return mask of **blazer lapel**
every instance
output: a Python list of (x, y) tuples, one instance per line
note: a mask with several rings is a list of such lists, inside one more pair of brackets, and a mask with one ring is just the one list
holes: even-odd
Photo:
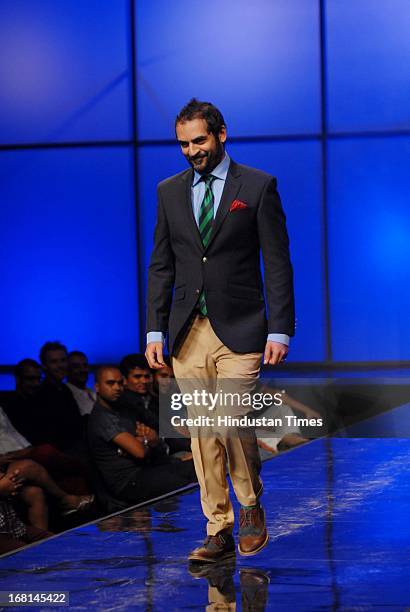
[[(207, 249), (209, 248), (222, 225), (229, 211), (231, 203), (235, 198), (241, 186), (240, 175), (241, 177), (240, 171), (236, 163), (231, 160), (220, 203), (215, 217), (209, 242), (208, 241)], [(198, 235), (200, 235), (198, 229)], [(192, 212), (192, 205), (191, 210)]]

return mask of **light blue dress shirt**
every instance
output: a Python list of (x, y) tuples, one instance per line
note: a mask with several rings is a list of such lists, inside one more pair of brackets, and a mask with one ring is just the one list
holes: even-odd
[[(212, 185), (212, 189), (214, 197), (214, 218), (218, 209), (221, 199), (230, 163), (230, 158), (226, 152), (224, 159), (214, 169), (211, 174), (216, 177)], [(205, 184), (200, 174), (195, 171), (191, 190), (193, 211), (196, 222), (198, 224), (200, 208), (205, 194)], [(272, 333), (268, 335), (267, 340), (272, 341), (279, 342), (288, 346), (290, 341), (289, 335), (284, 334)], [(164, 342), (164, 333), (156, 331), (147, 332), (147, 343), (152, 342)]]

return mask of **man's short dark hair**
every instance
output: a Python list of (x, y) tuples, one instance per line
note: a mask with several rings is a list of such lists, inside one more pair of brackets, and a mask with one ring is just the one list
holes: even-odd
[(34, 360), (30, 358), (25, 358), (17, 363), (15, 366), (13, 371), (15, 378), (19, 378), (23, 376), (24, 375), (24, 371), (26, 367), (30, 367), (35, 368), (40, 370), (41, 368), (40, 364)]
[(220, 133), (222, 128), (227, 126), (222, 114), (212, 103), (198, 100), (196, 98), (192, 98), (181, 110), (177, 116), (175, 122), (175, 128), (178, 123), (184, 123), (184, 122), (199, 118), (205, 120), (207, 124), (208, 132), (216, 136)]
[(120, 363), (120, 369), (123, 376), (127, 378), (129, 374), (133, 369), (138, 368), (144, 370), (150, 370), (149, 364), (148, 364), (147, 360), (144, 355), (138, 354), (129, 354), (122, 359)]
[(44, 366), (46, 362), (46, 357), (48, 352), (58, 350), (63, 351), (68, 355), (67, 347), (60, 342), (58, 341), (47, 341), (41, 348), (39, 358), (40, 356), (40, 361)]
[(101, 378), (105, 371), (110, 370), (116, 370), (121, 372), (122, 375), (122, 373), (118, 365), (108, 364), (101, 364), (96, 370), (94, 376), (95, 383), (99, 383)]
[(82, 356), (80, 357), (85, 357), (87, 360), (87, 357), (83, 351), (77, 350), (73, 350), (68, 353), (68, 358)]

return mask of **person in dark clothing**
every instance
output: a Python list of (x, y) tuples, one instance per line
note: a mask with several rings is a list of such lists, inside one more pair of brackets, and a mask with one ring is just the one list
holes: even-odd
[(159, 428), (159, 418), (158, 401), (152, 392), (153, 377), (145, 357), (138, 354), (130, 354), (123, 358), (120, 364), (120, 370), (124, 378), (124, 390), (120, 400), (122, 409), (124, 414), (128, 411), (134, 418), (143, 422), (147, 425), (153, 428), (158, 432)]
[(40, 364), (36, 361), (32, 359), (27, 358), (20, 361), (14, 368), (14, 373), (16, 384), (16, 392), (22, 397), (26, 398), (35, 396), (36, 392), (40, 389), (42, 373)]
[(96, 372), (96, 381), (97, 401), (88, 419), (88, 442), (91, 455), (111, 495), (118, 499), (134, 504), (142, 502), (172, 491), (195, 481), (195, 477), (192, 462), (173, 461), (164, 455), (160, 462), (155, 454), (160, 442), (156, 430), (140, 422), (135, 422), (121, 414), (118, 401), (123, 391), (123, 378), (119, 369), (113, 366), (103, 366)]
[[(122, 415), (130, 417), (142, 422), (154, 429), (159, 433), (160, 427), (159, 399), (158, 394), (153, 394), (153, 375), (144, 356), (137, 354), (130, 354), (123, 358), (120, 364), (120, 369), (125, 381), (125, 388), (120, 401)], [(184, 453), (190, 453), (190, 438), (176, 437), (174, 438), (165, 438), (164, 443), (168, 446), (170, 454), (186, 452)]]
[[(47, 415), (42, 408), (41, 399), (38, 392), (41, 386), (41, 367), (37, 362), (31, 359), (24, 359), (15, 366), (14, 373), (16, 384), (16, 390), (5, 397), (2, 401), (2, 406), (14, 430), (14, 434), (10, 434), (8, 441), (6, 433), (3, 428), (3, 436), (0, 442), (0, 454), (12, 459), (31, 459), (45, 467), (56, 481), (69, 492), (75, 494), (86, 494), (90, 492), (88, 468), (77, 456), (65, 454), (47, 441), (43, 441), (46, 437), (42, 427)], [(19, 438), (23, 435), (23, 441)], [(0, 418), (2, 412), (0, 407)], [(0, 457), (0, 462), (4, 457)]]
[(16, 391), (10, 394), (2, 400), (2, 406), (14, 427), (27, 439), (34, 445), (50, 444), (61, 451), (71, 454), (83, 455), (83, 425), (77, 404), (71, 392), (63, 381), (67, 373), (67, 351), (64, 345), (57, 342), (48, 342), (41, 348), (40, 357), (45, 377), (41, 382), (41, 367), (37, 362), (31, 359), (24, 359), (15, 366)]
[(26, 438), (30, 440), (30, 435), (38, 426), (38, 418), (39, 404), (37, 394), (41, 384), (41, 378), (42, 374), (40, 365), (33, 359), (26, 358), (17, 363), (14, 369), (14, 375), (16, 383), (15, 391), (7, 394), (2, 397), (1, 404), (4, 410), (14, 427)]
[(40, 351), (40, 359), (46, 379), (41, 383), (37, 396), (39, 407), (38, 419), (37, 424), (29, 437), (30, 441), (34, 444), (48, 443), (62, 451), (83, 455), (85, 450), (83, 440), (83, 424), (77, 404), (70, 390), (64, 382), (68, 369), (68, 355), (66, 347), (58, 342), (47, 342)]

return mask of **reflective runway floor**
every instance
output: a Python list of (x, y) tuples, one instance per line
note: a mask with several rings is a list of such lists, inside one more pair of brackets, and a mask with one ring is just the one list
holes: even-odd
[(186, 559), (187, 552), (204, 538), (204, 522), (200, 509), (198, 488), (193, 489), (144, 508), (134, 509), (66, 533), (45, 542), (0, 559), (0, 591), (69, 591), (71, 610), (203, 610), (207, 609), (280, 610), (410, 610), (410, 438), (363, 439), (335, 438), (317, 440), (266, 462), (263, 471), (265, 490), (263, 500), (267, 512), (270, 543), (259, 555), (251, 558), (238, 557), (231, 566), (215, 566), (191, 576)]

